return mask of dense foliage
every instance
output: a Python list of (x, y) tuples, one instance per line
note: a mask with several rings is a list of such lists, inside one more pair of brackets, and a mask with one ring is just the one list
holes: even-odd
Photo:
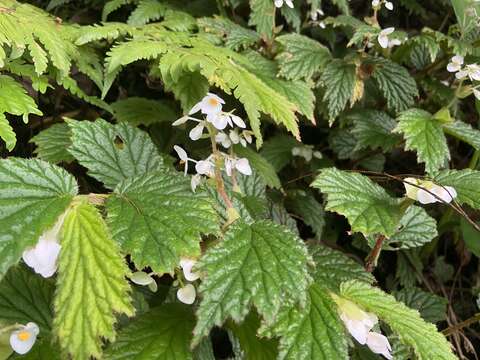
[(480, 346), (480, 261), (480, 121), (480, 3), (475, 0), (186, 0), (70, 0), (30, 1), (0, 0), (0, 359), (306, 359), (477, 359)]

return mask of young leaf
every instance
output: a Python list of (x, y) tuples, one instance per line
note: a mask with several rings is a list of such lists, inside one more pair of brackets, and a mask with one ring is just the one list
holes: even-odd
[(445, 170), (440, 172), (434, 179), (435, 182), (441, 185), (454, 187), (458, 194), (457, 201), (462, 204), (465, 203), (475, 209), (480, 209), (480, 171), (466, 169), (462, 170)]
[(474, 129), (471, 125), (461, 121), (454, 121), (456, 122), (444, 124), (443, 127), (445, 133), (454, 137), (472, 146), (476, 150), (480, 150), (480, 132), (478, 129)]
[(384, 189), (364, 175), (343, 171), (333, 168), (323, 169), (321, 173), (311, 185), (325, 194), (327, 198), (326, 210), (337, 212), (347, 218), (354, 232), (361, 232), (365, 235), (374, 234), (382, 234), (386, 236), (390, 236), (395, 232), (401, 217), (401, 211), (398, 199), (390, 197)]
[(134, 126), (143, 125), (150, 125), (159, 122), (172, 122), (177, 119), (177, 114), (169, 104), (165, 101), (161, 101), (138, 97), (128, 97), (128, 98), (116, 101), (115, 103), (110, 104), (113, 110), (114, 115), (119, 122), (126, 122)]
[(18, 323), (23, 324), (33, 321), (39, 326), (42, 333), (47, 333), (51, 330), (52, 316), (51, 303), (54, 291), (54, 284), (52, 281), (43, 279), (32, 272), (23, 268), (18, 267), (10, 269), (0, 283), (0, 320), (12, 324)]
[(74, 160), (74, 157), (69, 153), (67, 149), (71, 144), (71, 131), (68, 125), (64, 123), (58, 123), (60, 124), (55, 124), (42, 131), (31, 139), (30, 142), (33, 142), (37, 147), (34, 152), (40, 158), (46, 161), (54, 163), (66, 162), (70, 162)]
[(319, 245), (310, 247), (310, 252), (316, 265), (315, 271), (313, 276), (316, 283), (325, 287), (334, 292), (338, 292), (341, 284), (346, 281), (355, 279), (356, 280), (371, 284), (375, 281), (375, 278), (369, 273), (356, 261), (339, 251), (334, 250), (324, 245)]
[(94, 178), (104, 183), (106, 187), (112, 189), (122, 180), (163, 168), (163, 160), (158, 153), (156, 147), (146, 133), (126, 123), (111, 124), (99, 118), (96, 122), (68, 120), (68, 124), (72, 132), (72, 145), (68, 150), (80, 163), (88, 169), (88, 174)]
[(276, 40), (284, 47), (281, 53), (276, 58), (280, 66), (280, 75), (290, 80), (297, 80), (303, 78), (309, 79), (316, 73), (321, 72), (327, 63), (332, 60), (328, 49), (317, 41), (305, 36), (297, 34), (289, 34), (277, 37)]
[(432, 359), (453, 360), (458, 359), (452, 352), (451, 346), (444, 336), (438, 332), (436, 328), (433, 324), (427, 323), (421, 318), (417, 310), (410, 309), (402, 303), (396, 301), (393, 296), (387, 294), (380, 290), (362, 282), (354, 281), (350, 281), (342, 284), (341, 289), (341, 295), (359, 305), (369, 312), (376, 314), (382, 321), (386, 322), (393, 331), (398, 334), (401, 342), (406, 345), (413, 347), (416, 355), (419, 360), (428, 360)]
[(354, 65), (346, 63), (341, 60), (334, 60), (326, 66), (322, 75), (321, 80), (326, 90), (323, 99), (327, 104), (328, 108), (329, 122), (332, 123), (339, 114), (343, 111), (347, 104), (347, 102), (353, 97), (356, 81), (356, 70)]
[(111, 237), (104, 221), (97, 209), (86, 202), (79, 201), (67, 213), (62, 229), (61, 242), (62, 249), (60, 253), (56, 296), (54, 302), (55, 311), (54, 330), (62, 348), (71, 355), (73, 359), (86, 359), (92, 356), (97, 358), (101, 357), (101, 337), (111, 341), (115, 338), (114, 325), (116, 321), (115, 313), (125, 314), (129, 316), (133, 315), (133, 308), (130, 303), (128, 282), (125, 278), (128, 270), (114, 242)]
[(278, 359), (286, 360), (309, 359), (329, 360), (334, 359), (348, 359), (348, 347), (343, 325), (337, 313), (337, 307), (330, 296), (328, 292), (316, 283), (310, 286), (308, 293), (306, 307), (301, 309), (297, 307), (283, 308), (275, 322), (267, 332), (268, 334), (280, 337), (279, 354)]
[(107, 202), (108, 222), (115, 240), (119, 242), (124, 250), (132, 255), (132, 260), (139, 269), (149, 265), (157, 274), (172, 273), (182, 257), (196, 257), (200, 255), (200, 248), (201, 234), (209, 234), (218, 232), (217, 216), (208, 198), (200, 192), (192, 193), (189, 178), (170, 172), (152, 172), (123, 181), (116, 188), (114, 193)]
[(61, 168), (38, 159), (29, 159), (12, 158), (0, 160), (0, 240), (0, 280), (9, 268), (17, 262), (26, 248), (35, 245), (42, 233), (52, 227), (58, 218), (66, 209), (77, 192), (77, 185), (75, 179)]
[(405, 150), (416, 150), (418, 162), (424, 162), (426, 171), (430, 174), (434, 173), (439, 169), (444, 166), (446, 161), (450, 159), (450, 154), (446, 139), (440, 122), (433, 118), (431, 114), (423, 110), (414, 108), (401, 113), (398, 119), (399, 122), (394, 131), (402, 133), (406, 141)]
[(191, 309), (183, 304), (169, 303), (155, 308), (148, 312), (136, 318), (127, 326), (119, 332), (117, 340), (106, 348), (104, 359), (109, 360), (132, 359), (142, 359), (187, 360), (193, 359), (190, 347), (191, 336), (195, 320)]
[(353, 120), (353, 127), (352, 132), (358, 141), (355, 148), (357, 150), (363, 149), (369, 147), (374, 150), (379, 147), (387, 151), (393, 148), (400, 140), (399, 136), (395, 134), (391, 134), (396, 125), (396, 121), (384, 112), (373, 110), (362, 110), (348, 115), (348, 118)]
[(210, 329), (215, 325), (220, 326), (228, 317), (232, 317), (234, 321), (239, 322), (243, 320), (253, 305), (257, 308), (259, 315), (263, 316), (267, 323), (271, 323), (279, 311), (282, 304), (298, 302), (305, 303), (307, 287), (310, 281), (307, 265), (311, 260), (303, 243), (291, 231), (266, 220), (250, 224), (238, 222), (231, 226), (225, 235), (223, 242), (208, 250), (202, 258), (198, 268), (207, 275), (200, 287), (203, 297), (197, 312), (198, 321), (194, 330), (194, 344), (198, 343), (202, 337), (208, 335)]

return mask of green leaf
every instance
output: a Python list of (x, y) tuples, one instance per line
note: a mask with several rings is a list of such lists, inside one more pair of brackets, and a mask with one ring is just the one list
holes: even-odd
[(275, 14), (276, 10), (273, 2), (269, 0), (250, 0), (251, 14), (250, 13), (249, 26), (255, 26), (258, 33), (265, 37), (269, 39), (273, 37), (273, 32), (275, 24)]
[(106, 21), (108, 16), (113, 12), (125, 5), (132, 2), (132, 0), (110, 0), (105, 3), (102, 13), (102, 21)]
[(24, 88), (11, 77), (6, 75), (0, 75), (0, 113), (6, 112), (13, 115), (22, 116), (24, 122), (27, 123), (29, 114), (44, 115), (37, 107), (33, 99), (29, 96)]
[(190, 308), (182, 304), (170, 303), (157, 307), (146, 313), (136, 318), (127, 326), (119, 332), (117, 340), (108, 347), (107, 347), (104, 358), (108, 360), (135, 359), (187, 360), (192, 359), (192, 352), (189, 347), (195, 320), (193, 314)]
[(262, 155), (247, 147), (244, 147), (240, 145), (235, 145), (234, 148), (235, 154), (240, 157), (244, 157), (248, 159), (252, 168), (256, 170), (258, 174), (264, 181), (269, 187), (280, 189), (281, 187), (281, 183), (279, 178), (274, 168)]
[(273, 166), (276, 172), (278, 172), (284, 168), (293, 158), (292, 151), (293, 148), (299, 144), (293, 137), (286, 135), (276, 135), (266, 141), (262, 147), (260, 154)]
[(460, 228), (462, 235), (463, 239), (467, 249), (476, 256), (480, 258), (480, 245), (478, 229), (477, 231), (468, 221), (461, 217), (460, 222)]
[(127, 21), (128, 24), (134, 26), (143, 26), (151, 21), (158, 20), (162, 17), (164, 17), (166, 12), (168, 8), (164, 3), (159, 2), (155, 0), (141, 0), (138, 5), (136, 9), (131, 13)]
[(417, 206), (410, 206), (406, 211), (400, 221), (400, 227), (395, 234), (388, 239), (387, 243), (390, 247), (393, 243), (394, 249), (404, 249), (423, 246), (425, 244), (429, 242), (438, 235), (436, 220), (428, 215), (426, 211), (422, 208)]
[(200, 255), (200, 248), (201, 234), (218, 233), (217, 216), (208, 198), (200, 192), (192, 193), (190, 186), (190, 179), (182, 175), (169, 172), (152, 172), (123, 181), (116, 188), (114, 193), (107, 201), (108, 222), (115, 240), (119, 242), (124, 250), (130, 254), (138, 269), (149, 265), (157, 274), (172, 273), (182, 257), (196, 257)]
[(68, 150), (81, 164), (88, 169), (88, 174), (94, 178), (104, 183), (106, 187), (112, 189), (122, 180), (163, 168), (163, 161), (152, 141), (146, 133), (126, 123), (111, 124), (99, 118), (96, 122), (67, 120), (72, 132), (72, 145)]
[(341, 289), (341, 295), (359, 305), (369, 312), (375, 313), (382, 321), (386, 322), (393, 331), (398, 334), (401, 342), (414, 348), (416, 356), (420, 360), (440, 359), (445, 360), (453, 360), (458, 358), (452, 353), (451, 345), (442, 334), (438, 332), (436, 327), (432, 324), (426, 323), (420, 316), (417, 310), (411, 309), (401, 303), (396, 301), (393, 296), (385, 293), (381, 290), (364, 283), (355, 281), (350, 281), (342, 284)]
[(309, 79), (316, 73), (321, 72), (327, 63), (331, 61), (331, 56), (328, 49), (317, 41), (305, 36), (297, 34), (289, 34), (277, 37), (276, 39), (283, 47), (282, 51), (276, 58), (280, 66), (279, 76), (280, 75), (290, 80), (295, 80), (303, 78)]
[(480, 131), (474, 128), (469, 124), (465, 123), (461, 121), (456, 121), (452, 123), (448, 123), (443, 125), (443, 129), (446, 134), (453, 136), (458, 139), (472, 146), (476, 150), (480, 150)]
[(35, 159), (28, 159), (11, 158), (0, 160), (0, 280), (9, 268), (17, 262), (26, 248), (35, 245), (42, 233), (52, 227), (58, 218), (66, 209), (77, 192), (77, 187), (75, 179), (63, 169), (43, 161)]
[(129, 286), (125, 277), (128, 271), (115, 243), (112, 239), (104, 221), (96, 208), (85, 202), (79, 201), (69, 210), (64, 221), (61, 234), (61, 242), (62, 250), (60, 254), (56, 296), (54, 302), (55, 311), (54, 330), (64, 351), (70, 353), (73, 359), (86, 359), (92, 356), (97, 358), (101, 356), (102, 337), (113, 342), (115, 335), (114, 327), (116, 320), (115, 313), (133, 315), (133, 308), (130, 303)]
[(455, 14), (457, 18), (458, 23), (461, 29), (464, 34), (474, 29), (477, 25), (475, 21), (475, 16), (472, 14), (476, 14), (480, 11), (480, 7), (475, 1), (469, 0), (451, 0), (451, 3), (454, 9)]
[(161, 101), (138, 97), (128, 97), (128, 98), (116, 101), (115, 103), (110, 104), (113, 110), (115, 118), (120, 122), (127, 122), (134, 126), (143, 125), (147, 126), (159, 122), (172, 122), (177, 119), (177, 114), (172, 108), (172, 106), (165, 101)]
[(186, 113), (198, 102), (203, 98), (208, 91), (209, 87), (208, 81), (200, 74), (196, 72), (184, 72), (182, 75), (175, 79), (169, 76), (163, 74), (163, 78), (165, 85), (165, 89), (174, 93), (176, 98), (180, 101), (183, 110)]
[(37, 147), (34, 152), (38, 157), (46, 161), (54, 163), (67, 162), (72, 162), (75, 158), (68, 152), (67, 148), (71, 145), (71, 132), (69, 126), (63, 122), (58, 124), (55, 124), (42, 131), (31, 139), (30, 142), (34, 143)]
[(311, 191), (298, 190), (288, 193), (287, 205), (290, 210), (301, 218), (305, 224), (311, 227), (315, 235), (316, 239), (321, 239), (325, 223), (325, 212), (322, 206), (315, 198)]
[(348, 354), (347, 339), (344, 331), (344, 327), (337, 313), (337, 307), (330, 296), (329, 293), (316, 283), (310, 286), (308, 293), (306, 308), (301, 309), (294, 307), (282, 309), (270, 331), (270, 335), (280, 336), (279, 356), (278, 359), (286, 360), (309, 359), (329, 360), (334, 359), (349, 359)]
[(399, 133), (403, 133), (405, 140), (405, 150), (411, 150), (416, 151), (418, 162), (424, 162), (426, 172), (432, 174), (445, 165), (446, 161), (450, 160), (450, 154), (446, 139), (440, 122), (433, 118), (431, 114), (423, 110), (414, 108), (401, 113), (398, 119), (399, 122), (394, 131)]
[(434, 178), (434, 182), (444, 186), (450, 186), (454, 187), (458, 195), (457, 201), (461, 204), (467, 204), (475, 209), (480, 209), (480, 171), (465, 169), (463, 170), (446, 170), (442, 171)]
[(414, 100), (418, 95), (418, 90), (415, 81), (404, 67), (384, 58), (376, 58), (371, 60), (374, 66), (374, 71), (372, 75), (378, 86), (386, 98), (389, 109), (397, 111), (401, 111), (405, 110), (414, 104)]
[(384, 112), (373, 110), (362, 110), (348, 115), (348, 118), (353, 120), (354, 125), (352, 131), (358, 142), (357, 143), (355, 149), (358, 150), (370, 147), (372, 149), (381, 148), (387, 151), (393, 148), (400, 140), (399, 136), (395, 134), (391, 134), (396, 125), (396, 121)]
[(12, 151), (16, 144), (16, 135), (9, 123), (7, 119), (3, 113), (0, 113), (0, 138), (4, 141), (8, 151)]
[(367, 177), (363, 175), (351, 172), (343, 171), (333, 168), (329, 168), (323, 170), (311, 185), (324, 193), (327, 198), (326, 210), (336, 212), (346, 217), (351, 225), (352, 231), (356, 232), (360, 232), (365, 235), (374, 234), (382, 234), (388, 237), (395, 232), (401, 217), (401, 211), (398, 199), (390, 197), (382, 187), (372, 181)]
[(334, 250), (324, 245), (310, 246), (310, 252), (316, 265), (315, 271), (313, 276), (315, 282), (327, 288), (332, 291), (337, 292), (343, 282), (354, 279), (360, 281), (370, 284), (374, 283), (375, 279), (371, 273), (366, 272), (364, 268), (356, 261), (340, 251)]
[(284, 227), (266, 220), (250, 224), (239, 222), (233, 224), (228, 230), (222, 242), (209, 249), (201, 259), (198, 267), (206, 276), (199, 289), (203, 297), (197, 312), (198, 321), (194, 330), (194, 344), (198, 343), (202, 337), (208, 335), (210, 329), (215, 325), (219, 326), (230, 316), (237, 322), (242, 321), (250, 310), (250, 306), (254, 305), (266, 322), (271, 323), (280, 310), (281, 304), (297, 302), (305, 303), (307, 288), (310, 281), (307, 265), (311, 260), (306, 249), (301, 240)]
[(42, 335), (51, 331), (52, 317), (51, 301), (53, 297), (54, 289), (54, 284), (51, 280), (46, 280), (23, 268), (19, 267), (10, 269), (0, 283), (0, 320), (10, 324), (18, 323), (23, 324), (33, 321), (41, 328)]
[(446, 317), (448, 300), (447, 299), (428, 292), (422, 291), (421, 289), (413, 287), (407, 287), (395, 293), (395, 296), (397, 300), (402, 302), (409, 307), (418, 310), (423, 318), (427, 321), (433, 323), (445, 320)]
[(329, 122), (332, 123), (335, 119), (345, 108), (349, 100), (353, 97), (356, 81), (356, 70), (354, 65), (345, 62), (341, 60), (334, 60), (325, 67), (321, 80), (325, 89), (325, 93), (323, 99), (327, 104), (328, 110)]

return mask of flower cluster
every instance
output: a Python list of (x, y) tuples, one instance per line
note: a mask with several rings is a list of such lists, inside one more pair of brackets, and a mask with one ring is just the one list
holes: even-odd
[(392, 48), (401, 44), (400, 40), (395, 38), (391, 39), (389, 37), (395, 30), (394, 26), (381, 30), (377, 38), (377, 40), (381, 47), (385, 49), (388, 48)]
[(293, 156), (302, 157), (304, 158), (306, 162), (310, 162), (313, 158), (321, 159), (322, 155), (319, 151), (315, 151), (313, 145), (301, 145), (292, 148), (291, 152)]
[(16, 330), (11, 333), (9, 341), (12, 348), (15, 352), (21, 355), (28, 353), (33, 346), (40, 331), (38, 326), (35, 322), (30, 322), (25, 325), (20, 325), (17, 330)]
[[(253, 131), (246, 130), (246, 123), (238, 116), (233, 114), (233, 112), (225, 112), (221, 109), (225, 103), (223, 99), (213, 93), (208, 93), (203, 99), (192, 108), (188, 115), (184, 116), (173, 123), (173, 127), (185, 124), (188, 120), (198, 123), (189, 133), (189, 137), (194, 141), (198, 140), (204, 137), (204, 130), (207, 129), (208, 135), (212, 137), (215, 144), (220, 144), (223, 148), (228, 149), (235, 144), (240, 144), (245, 147), (252, 142)], [(192, 190), (195, 191), (196, 187), (201, 183), (203, 176), (210, 177), (215, 177), (215, 168), (222, 165), (227, 175), (231, 177), (235, 170), (245, 175), (251, 175), (252, 171), (248, 159), (244, 158), (238, 158), (231, 152), (227, 154), (216, 149), (216, 145), (213, 153), (203, 160), (195, 160), (189, 157), (186, 151), (176, 144), (174, 148), (181, 161), (185, 166), (185, 175), (187, 174), (189, 162), (195, 164), (196, 175), (192, 176), (191, 183)], [(190, 116), (199, 112), (205, 115), (205, 119), (200, 119)]]
[(372, 352), (383, 355), (386, 359), (393, 359), (391, 353), (391, 347), (387, 337), (380, 333), (372, 331), (373, 327), (378, 323), (378, 319), (375, 314), (366, 312), (352, 302), (342, 298), (336, 297), (335, 300), (339, 308), (341, 318), (350, 334), (362, 345), (367, 345)]
[[(480, 81), (480, 65), (476, 64), (476, 63), (464, 65), (464, 60), (463, 56), (455, 55), (451, 59), (447, 66), (447, 72), (455, 73), (455, 77), (460, 80), (463, 80), (467, 78), (471, 81)], [(477, 86), (473, 88), (473, 93), (476, 98), (480, 100), (480, 91)]]
[(292, 8), (294, 8), (293, 1), (291, 0), (274, 0), (275, 7), (280, 8), (285, 4), (289, 7)]
[(406, 196), (423, 204), (428, 204), (438, 202), (442, 202), (448, 203), (452, 202), (454, 198), (456, 198), (457, 194), (456, 190), (450, 186), (441, 186), (436, 184), (431, 181), (414, 178), (404, 178), (404, 184), (406, 192)]
[(384, 5), (386, 9), (392, 11), (394, 7), (392, 2), (384, 0), (372, 0), (372, 7), (377, 10), (381, 9), (382, 5)]

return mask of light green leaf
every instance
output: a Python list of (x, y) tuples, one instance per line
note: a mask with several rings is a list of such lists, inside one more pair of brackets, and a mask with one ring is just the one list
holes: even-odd
[(113, 12), (125, 5), (132, 2), (134, 0), (110, 0), (105, 3), (102, 13), (102, 21), (106, 21), (107, 17)]
[(341, 171), (334, 168), (329, 168), (323, 170), (310, 186), (317, 188), (326, 195), (327, 201), (326, 210), (336, 212), (346, 217), (351, 225), (352, 231), (357, 232), (361, 232), (365, 235), (374, 234), (382, 234), (386, 236), (390, 236), (395, 232), (401, 217), (401, 211), (398, 199), (390, 197), (382, 187), (372, 181), (367, 177), (363, 175), (351, 172)]
[(448, 123), (443, 125), (443, 129), (446, 134), (453, 136), (458, 139), (472, 146), (476, 150), (480, 150), (480, 132), (478, 129), (474, 129), (471, 125), (461, 121), (456, 121), (452, 123)]
[(122, 180), (163, 168), (163, 160), (158, 153), (156, 147), (146, 133), (126, 123), (111, 124), (99, 118), (96, 122), (67, 120), (72, 132), (72, 145), (68, 150), (81, 164), (88, 169), (88, 174), (94, 178), (104, 183), (106, 187), (112, 189)]
[(235, 145), (234, 150), (236, 155), (240, 157), (244, 157), (248, 159), (252, 168), (256, 170), (258, 174), (264, 181), (269, 187), (280, 189), (281, 187), (281, 183), (275, 170), (275, 169), (262, 155), (247, 147), (244, 147), (240, 145)]
[(217, 233), (218, 229), (216, 213), (206, 195), (199, 192), (193, 193), (190, 188), (190, 179), (182, 175), (171, 172), (152, 172), (123, 181), (116, 188), (114, 193), (107, 201), (108, 222), (115, 240), (119, 242), (124, 250), (130, 254), (138, 269), (149, 265), (157, 274), (172, 273), (182, 257), (196, 257), (200, 255), (200, 248), (201, 234)]
[(356, 261), (340, 251), (334, 250), (324, 245), (310, 246), (310, 252), (316, 265), (315, 271), (313, 276), (316, 283), (325, 287), (334, 292), (338, 292), (341, 284), (346, 281), (355, 279), (356, 280), (371, 284), (375, 282), (375, 278), (369, 273)]
[(187, 360), (192, 359), (192, 352), (189, 345), (195, 320), (192, 312), (190, 308), (181, 304), (169, 303), (155, 308), (148, 312), (136, 318), (127, 326), (120, 331), (118, 335), (118, 339), (107, 348), (104, 356), (105, 360), (138, 359)]
[(101, 353), (102, 338), (112, 341), (115, 337), (114, 327), (116, 320), (115, 313), (133, 315), (133, 308), (130, 303), (129, 286), (125, 277), (128, 271), (115, 243), (111, 237), (104, 221), (96, 208), (85, 202), (79, 201), (67, 213), (61, 232), (61, 243), (62, 249), (60, 253), (56, 296), (54, 302), (55, 311), (54, 330), (63, 350), (71, 355), (73, 359), (86, 359), (91, 356), (99, 358)]
[(398, 334), (401, 342), (414, 348), (416, 356), (420, 360), (442, 359), (443, 360), (454, 360), (458, 358), (452, 352), (451, 344), (446, 339), (437, 329), (433, 324), (427, 323), (421, 318), (417, 310), (411, 309), (401, 303), (396, 301), (393, 296), (385, 293), (381, 290), (364, 283), (355, 281), (350, 281), (342, 284), (341, 289), (341, 295), (346, 298), (356, 303), (369, 312), (375, 313), (380, 319), (388, 324), (394, 333)]
[(54, 293), (54, 285), (53, 281), (44, 279), (30, 271), (19, 267), (10, 269), (0, 283), (0, 320), (9, 324), (14, 324), (16, 323), (25, 324), (32, 321), (36, 323), (40, 328), (42, 335), (51, 331), (52, 317), (51, 301)]
[(290, 80), (294, 80), (304, 78), (309, 79), (316, 73), (321, 72), (327, 63), (331, 61), (331, 56), (328, 49), (317, 41), (305, 36), (297, 34), (289, 34), (277, 37), (276, 39), (283, 47), (282, 51), (277, 55), (276, 59), (279, 63), (280, 67), (279, 75), (280, 75)]
[(128, 24), (134, 26), (142, 26), (154, 20), (158, 20), (165, 15), (168, 8), (164, 3), (159, 2), (155, 0), (141, 0), (136, 8), (130, 15), (127, 21)]
[(13, 115), (22, 116), (24, 122), (27, 123), (29, 114), (43, 115), (41, 111), (40, 111), (32, 98), (28, 96), (26, 90), (17, 82), (12, 77), (5, 75), (0, 75), (0, 113), (6, 112)]
[(418, 90), (415, 81), (404, 67), (384, 58), (376, 58), (371, 61), (374, 66), (374, 70), (372, 75), (379, 88), (383, 93), (387, 101), (388, 106), (391, 110), (400, 111), (405, 110), (414, 104), (414, 100), (418, 95)]
[(257, 32), (268, 39), (272, 38), (275, 24), (275, 14), (276, 10), (273, 2), (269, 0), (250, 0), (251, 14), (250, 13), (249, 25), (256, 27)]
[(134, 126), (143, 125), (147, 126), (159, 122), (173, 122), (177, 117), (176, 113), (168, 102), (138, 97), (128, 97), (128, 98), (116, 101), (117, 102), (111, 104), (115, 118), (120, 122), (127, 122)]
[(337, 313), (337, 307), (330, 296), (328, 292), (316, 283), (309, 287), (306, 307), (302, 309), (296, 307), (284, 308), (278, 316), (275, 323), (267, 333), (280, 337), (279, 355), (278, 359), (292, 360), (303, 359), (327, 360), (336, 359), (349, 359), (348, 354), (347, 339), (344, 331), (344, 327)]
[(9, 268), (17, 262), (26, 248), (35, 245), (42, 233), (52, 227), (58, 218), (66, 209), (77, 192), (76, 180), (62, 168), (37, 159), (28, 159), (11, 158), (0, 160), (0, 280)]
[(418, 310), (424, 319), (429, 322), (435, 323), (440, 321), (444, 321), (446, 317), (448, 300), (435, 294), (423, 291), (421, 289), (413, 287), (408, 287), (399, 291), (394, 294), (397, 300), (402, 302), (409, 307)]
[(416, 151), (418, 162), (425, 162), (426, 173), (432, 174), (445, 165), (446, 161), (450, 159), (450, 154), (446, 139), (440, 122), (433, 118), (431, 114), (423, 110), (414, 108), (401, 113), (398, 119), (399, 122), (394, 131), (403, 134), (406, 141), (404, 149)]
[(194, 330), (194, 343), (198, 343), (202, 337), (208, 335), (210, 329), (215, 325), (219, 326), (229, 317), (238, 322), (242, 321), (250, 310), (251, 305), (255, 306), (259, 314), (265, 319), (267, 323), (271, 323), (280, 310), (281, 304), (298, 302), (305, 303), (307, 287), (310, 281), (307, 265), (311, 260), (306, 249), (301, 240), (283, 226), (277, 225), (269, 221), (262, 221), (251, 224), (240, 222), (234, 223), (228, 230), (222, 242), (209, 249), (201, 259), (198, 268), (207, 275), (200, 286), (200, 292), (203, 297), (197, 312), (198, 321)]
[(328, 109), (329, 122), (332, 123), (335, 119), (345, 108), (348, 102), (353, 96), (356, 82), (356, 70), (354, 65), (345, 62), (341, 60), (334, 60), (325, 67), (321, 80), (325, 89), (323, 100), (327, 103)]
[(70, 162), (74, 160), (74, 157), (69, 153), (67, 149), (71, 144), (71, 131), (68, 125), (64, 123), (58, 123), (60, 124), (55, 124), (42, 131), (31, 139), (30, 142), (34, 143), (37, 147), (34, 152), (39, 158), (53, 163)]
[(16, 144), (16, 135), (9, 123), (4, 113), (0, 113), (0, 137), (5, 143), (6, 147), (8, 151), (12, 151)]
[(202, 75), (197, 72), (185, 72), (177, 78), (173, 78), (164, 73), (162, 77), (165, 83), (165, 89), (174, 93), (176, 98), (180, 101), (184, 113), (188, 113), (193, 106), (203, 98), (208, 91), (209, 87), (209, 83)]
[(416, 206), (410, 206), (406, 211), (400, 221), (400, 226), (396, 233), (388, 239), (387, 243), (390, 247), (393, 245), (395, 249), (404, 249), (423, 246), (425, 244), (429, 242), (438, 235), (437, 226), (435, 219), (429, 216), (423, 208)]
[(262, 148), (260, 153), (274, 168), (277, 173), (284, 168), (293, 158), (292, 150), (298, 143), (293, 137), (286, 135), (277, 135), (267, 140), (264, 144)]
[(348, 118), (353, 120), (353, 127), (352, 132), (358, 141), (355, 148), (358, 150), (369, 147), (372, 149), (381, 148), (387, 151), (393, 148), (400, 140), (399, 136), (395, 134), (391, 134), (396, 125), (396, 121), (384, 112), (373, 110), (362, 110), (348, 115)]
[(457, 201), (461, 204), (467, 204), (475, 209), (480, 209), (480, 171), (465, 169), (463, 170), (446, 170), (442, 171), (434, 178), (434, 182), (444, 186), (450, 186), (454, 187), (458, 195)]
[(461, 29), (464, 34), (474, 29), (477, 25), (474, 14), (478, 14), (480, 10), (480, 6), (473, 0), (451, 0), (451, 3), (454, 9), (455, 14), (457, 18), (458, 23)]

